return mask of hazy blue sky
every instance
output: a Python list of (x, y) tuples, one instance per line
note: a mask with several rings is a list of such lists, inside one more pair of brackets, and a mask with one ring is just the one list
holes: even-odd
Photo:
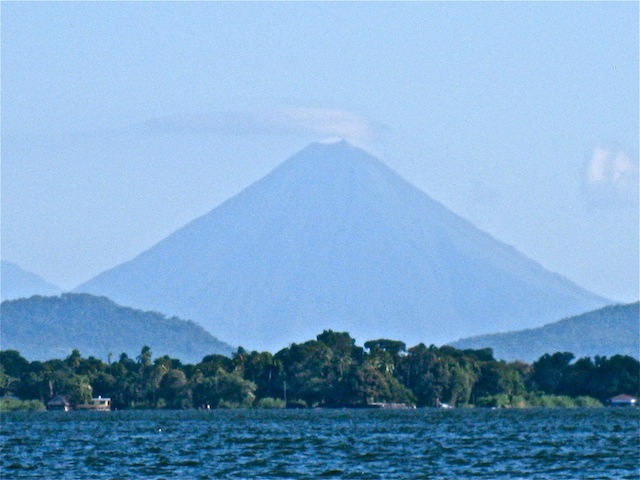
[(263, 175), (311, 141), (343, 137), (370, 150), (409, 181), (463, 217), (542, 264), (600, 295), (623, 301), (638, 300), (638, 174), (639, 112), (638, 3), (163, 3), (2, 3), (2, 257), (68, 288), (143, 251), (185, 223), (206, 212)]

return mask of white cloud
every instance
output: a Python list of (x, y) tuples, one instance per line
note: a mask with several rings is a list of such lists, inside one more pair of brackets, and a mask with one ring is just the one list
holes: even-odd
[(586, 166), (584, 178), (586, 191), (590, 205), (595, 208), (625, 205), (632, 205), (637, 206), (639, 202), (639, 174), (638, 159), (633, 160), (628, 154), (621, 150), (615, 151), (600, 146), (596, 146), (591, 157)]
[(306, 133), (311, 133), (331, 138), (341, 138), (355, 142), (367, 143), (376, 140), (381, 134), (382, 126), (363, 117), (348, 111), (320, 109), (301, 109), (284, 110), (272, 113), (272, 120), (284, 127)]
[(361, 146), (366, 146), (379, 141), (385, 129), (382, 124), (348, 111), (331, 109), (295, 108), (291, 109), (249, 112), (220, 112), (199, 114), (175, 115), (152, 119), (144, 125), (145, 129), (157, 132), (177, 132), (197, 134), (267, 135), (293, 135), (314, 137), (315, 140), (344, 139)]

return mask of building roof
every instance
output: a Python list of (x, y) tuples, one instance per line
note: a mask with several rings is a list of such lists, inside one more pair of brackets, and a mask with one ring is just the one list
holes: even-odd
[(625, 394), (621, 394), (610, 398), (609, 400), (613, 402), (634, 402), (638, 399), (630, 395)]
[(67, 405), (70, 403), (69, 402), (66, 397), (65, 397), (61, 395), (57, 395), (47, 402), (48, 405)]

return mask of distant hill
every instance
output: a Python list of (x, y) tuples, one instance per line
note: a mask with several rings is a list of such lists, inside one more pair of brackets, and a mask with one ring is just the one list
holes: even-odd
[(494, 350), (494, 356), (498, 359), (531, 361), (535, 360), (545, 353), (564, 352), (571, 352), (578, 358), (586, 356), (623, 354), (638, 358), (640, 357), (640, 321), (639, 302), (631, 304), (610, 306), (566, 319), (538, 328), (506, 333), (471, 337), (451, 343), (454, 347), (462, 349), (474, 349), (490, 347)]
[(0, 261), (0, 301), (11, 299), (23, 298), (27, 298), (34, 295), (57, 295), (61, 293), (63, 289), (46, 281), (39, 276), (31, 272), (25, 270), (13, 263), (6, 261)]
[(612, 303), (583, 289), (481, 231), (404, 180), (374, 157), (345, 142), (333, 144), (312, 144), (280, 165), (274, 171), (200, 218), (182, 228), (132, 260), (103, 273), (78, 287), (75, 291), (107, 296), (122, 304), (192, 319), (214, 334), (250, 349), (276, 351), (294, 341), (303, 341), (326, 329), (349, 332), (357, 339), (400, 338), (410, 344), (440, 344), (466, 336), (533, 327)]
[(110, 351), (116, 360), (122, 351), (135, 359), (144, 345), (150, 346), (154, 356), (168, 355), (190, 363), (199, 362), (206, 355), (216, 353), (228, 355), (233, 351), (231, 346), (215, 338), (194, 323), (176, 318), (168, 318), (156, 312), (146, 312), (120, 306), (107, 298), (83, 294), (64, 294), (57, 297), (34, 296), (30, 298), (6, 301), (0, 305), (0, 314), (2, 325), (0, 346), (2, 350), (16, 349), (28, 360), (42, 360), (65, 357), (74, 349), (78, 349), (84, 357), (93, 356), (105, 361)]

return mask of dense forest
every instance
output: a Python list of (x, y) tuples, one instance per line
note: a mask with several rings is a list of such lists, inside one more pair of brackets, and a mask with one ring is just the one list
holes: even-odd
[(164, 356), (154, 359), (150, 347), (143, 347), (136, 359), (124, 354), (106, 363), (93, 357), (84, 358), (77, 349), (64, 359), (30, 362), (13, 350), (0, 351), (0, 396), (14, 397), (31, 405), (42, 405), (57, 395), (65, 395), (71, 404), (83, 404), (95, 396), (110, 397), (114, 408), (154, 408), (317, 407), (365, 407), (380, 403), (398, 403), (420, 407), (451, 406), (519, 407), (534, 406), (595, 406), (618, 394), (640, 395), (640, 362), (632, 357), (619, 355), (577, 359), (569, 352), (547, 353), (531, 364), (495, 360), (490, 349), (460, 350), (448, 346), (438, 347), (421, 344), (408, 349), (402, 341), (382, 339), (367, 342), (361, 348), (348, 333), (326, 330), (314, 340), (292, 345), (276, 353), (249, 351), (240, 348), (230, 357), (218, 354), (207, 355), (197, 364), (182, 364), (179, 360)]

